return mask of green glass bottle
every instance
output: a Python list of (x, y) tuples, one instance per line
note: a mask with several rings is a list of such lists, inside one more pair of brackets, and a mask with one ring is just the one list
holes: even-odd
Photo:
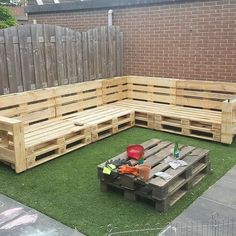
[(179, 158), (180, 152), (178, 144), (178, 142), (176, 142), (175, 145), (173, 153), (173, 155), (175, 158)]

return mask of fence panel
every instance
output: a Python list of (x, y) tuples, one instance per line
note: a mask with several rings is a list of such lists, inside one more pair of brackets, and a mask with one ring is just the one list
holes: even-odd
[(122, 75), (122, 62), (123, 40), (123, 35), (120, 31), (119, 27), (114, 26), (92, 29), (86, 32), (80, 32), (58, 26), (50, 25), (33, 24), (31, 25), (18, 26), (0, 30), (0, 94), (5, 94), (30, 90), (86, 81), (109, 77)]

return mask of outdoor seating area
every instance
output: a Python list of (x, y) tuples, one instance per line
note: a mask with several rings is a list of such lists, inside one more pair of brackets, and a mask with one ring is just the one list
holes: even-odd
[(1, 153), (0, 160), (14, 168), (17, 173), (21, 172), (74, 150), (106, 137), (134, 126), (137, 126), (220, 142), (231, 144), (236, 131), (236, 84), (233, 83), (188, 81), (177, 79), (156, 78), (152, 77), (124, 76), (119, 77), (61, 86), (1, 96), (0, 113), (0, 120), (1, 138), (0, 149)]
[(164, 236), (219, 236), (236, 234), (236, 151), (236, 38), (235, 23), (236, 1), (226, 1), (112, 0), (63, 0), (57, 1), (45, 0), (0, 0), (0, 211), (0, 235), (25, 235), (98, 236), (102, 235), (111, 236), (155, 235)]

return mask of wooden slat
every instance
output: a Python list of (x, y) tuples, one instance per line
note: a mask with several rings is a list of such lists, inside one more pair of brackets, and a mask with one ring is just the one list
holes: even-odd
[(37, 89), (47, 87), (46, 67), (45, 52), (44, 40), (43, 25), (39, 25), (33, 24), (31, 26), (31, 33), (33, 53), (34, 68), (35, 78), (36, 87)]
[(57, 58), (56, 56), (57, 64), (57, 70), (58, 84), (61, 85), (67, 84), (68, 82), (66, 75), (66, 67), (67, 69), (66, 60), (66, 51), (65, 47), (66, 41), (65, 28), (59, 27), (61, 26), (57, 26), (55, 27), (56, 45), (56, 52)]
[(124, 68), (123, 70), (124, 64), (123, 60), (124, 56), (124, 46), (123, 41), (124, 43), (124, 37), (123, 32), (120, 32), (120, 47), (119, 45), (120, 51), (119, 50), (120, 54), (120, 63), (119, 61), (120, 65), (120, 75), (123, 75), (123, 72)]
[(69, 84), (77, 82), (76, 64), (75, 53), (75, 36), (73, 31), (67, 28), (66, 31), (66, 58), (67, 72), (67, 76), (68, 82)]
[(15, 165), (15, 169), (16, 173), (19, 173), (26, 170), (27, 169), (26, 162), (25, 147), (24, 132), (24, 128), (22, 123), (17, 123), (13, 125), (13, 141), (14, 147)]
[(178, 89), (176, 93), (177, 96), (183, 96), (199, 98), (204, 98), (215, 99), (220, 101), (225, 100), (229, 98), (234, 95), (231, 95), (222, 91), (222, 93), (209, 92), (205, 92), (204, 90), (199, 91), (189, 90), (182, 90)]
[(185, 106), (201, 108), (213, 109), (220, 110), (222, 109), (222, 102), (214, 101), (206, 99), (195, 99), (183, 97), (176, 97), (176, 105)]
[(170, 87), (175, 88), (176, 86), (176, 81), (179, 81), (176, 79), (165, 78), (159, 77), (153, 77), (135, 76), (127, 76), (128, 82), (128, 83), (133, 84), (153, 85), (161, 87)]
[(99, 50), (100, 50), (99, 33), (97, 28), (93, 30), (94, 42), (94, 69), (95, 79), (101, 78), (101, 74), (100, 70), (101, 72), (100, 65), (101, 65), (100, 56)]
[(44, 25), (44, 30), (45, 48), (46, 65), (47, 71), (47, 80), (48, 86), (54, 86), (58, 84), (57, 75), (56, 59), (55, 36), (55, 27), (50, 25)]
[(100, 61), (101, 59), (102, 73), (102, 77), (105, 78), (108, 76), (108, 45), (107, 47), (108, 43), (108, 34), (107, 27), (103, 26), (105, 27), (101, 27), (101, 56)]
[(94, 64), (94, 56), (93, 58), (94, 52), (94, 39), (93, 30), (90, 30), (87, 32), (88, 36), (88, 51), (89, 67), (89, 74), (90, 80), (94, 80), (95, 79)]
[(83, 53), (82, 35), (82, 33), (78, 32), (76, 32), (76, 33), (76, 48), (75, 52), (76, 50), (77, 66), (77, 77), (78, 77), (77, 81), (79, 82), (83, 82)]
[(88, 41), (88, 34), (87, 32), (83, 32), (82, 34), (82, 38), (83, 54), (83, 73), (84, 81), (89, 81), (90, 79), (89, 62), (89, 58)]
[(18, 27), (19, 44), (20, 48), (21, 66), (22, 75), (24, 90), (33, 90), (36, 88), (35, 75), (34, 70), (33, 51), (32, 44), (31, 29), (30, 25), (25, 25), (27, 26), (22, 26)]
[(227, 101), (224, 101), (222, 107), (222, 120), (221, 137), (221, 142), (230, 144), (232, 143), (233, 135), (233, 103), (231, 103)]
[(23, 86), (21, 68), (20, 52), (19, 47), (19, 40), (18, 36), (17, 29), (16, 27), (11, 27), (4, 30), (5, 40), (6, 49), (7, 55), (7, 66), (9, 82), (10, 92), (18, 92), (23, 91)]
[(10, 92), (9, 87), (8, 75), (7, 66), (7, 56), (6, 52), (5, 43), (4, 30), (0, 30), (0, 94), (6, 94)]
[(109, 67), (109, 76), (114, 76), (116, 73), (116, 67), (115, 63), (116, 55), (116, 44), (115, 40), (116, 36), (116, 31), (114, 27), (109, 26), (108, 29), (108, 51)]
[(177, 81), (177, 88), (184, 89), (200, 90), (205, 91), (211, 91), (224, 93), (225, 92), (230, 93), (234, 93), (235, 95), (236, 89), (236, 85), (235, 83), (225, 82), (220, 82), (206, 81), (202, 81), (184, 80), (181, 80)]
[(122, 51), (121, 46), (122, 46), (121, 42), (122, 40), (120, 32), (120, 28), (118, 26), (116, 29), (116, 73), (117, 75), (121, 75), (122, 67), (121, 63), (122, 61), (121, 59), (122, 55)]

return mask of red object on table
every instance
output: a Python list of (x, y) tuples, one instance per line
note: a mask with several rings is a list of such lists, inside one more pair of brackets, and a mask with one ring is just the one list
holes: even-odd
[(127, 155), (128, 157), (133, 159), (138, 160), (142, 158), (144, 154), (144, 150), (143, 146), (134, 144), (135, 145), (131, 145), (127, 147)]

